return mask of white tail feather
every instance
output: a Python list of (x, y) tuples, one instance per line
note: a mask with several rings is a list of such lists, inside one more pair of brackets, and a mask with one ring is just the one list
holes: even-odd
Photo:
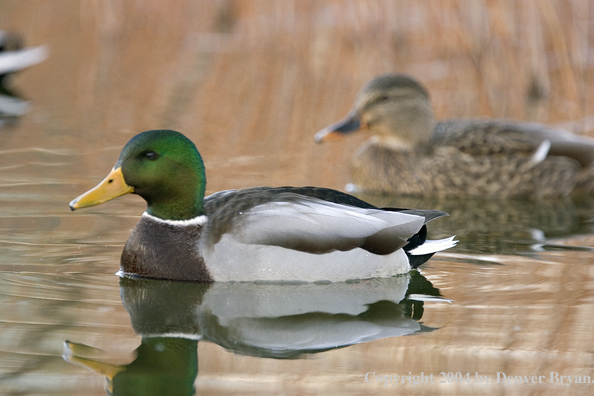
[(448, 238), (437, 240), (428, 240), (424, 243), (408, 252), (409, 254), (414, 255), (423, 255), (433, 253), (444, 250), (448, 249), (455, 246), (459, 242), (453, 239), (456, 237), (454, 236)]

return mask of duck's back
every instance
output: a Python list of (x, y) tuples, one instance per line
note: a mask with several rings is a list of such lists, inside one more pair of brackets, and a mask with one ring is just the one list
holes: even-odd
[(523, 123), (503, 120), (483, 119), (470, 119), (466, 120), (455, 119), (441, 121), (436, 124), (430, 145), (437, 146), (450, 146), (458, 148), (462, 152), (473, 155), (514, 155), (533, 156), (543, 145), (544, 141), (551, 143), (545, 155), (556, 156), (564, 156), (575, 159), (583, 166), (588, 166), (594, 162), (594, 138), (572, 134), (565, 130), (551, 127), (538, 123)]
[(582, 165), (594, 160), (594, 139), (578, 137), (567, 132), (551, 129), (539, 124), (519, 123), (496, 120), (449, 120), (437, 123), (430, 144), (410, 150), (399, 150), (371, 141), (360, 149), (356, 155), (351, 168), (354, 183), (364, 190), (409, 195), (498, 197), (502, 198), (517, 197), (542, 197), (567, 195), (575, 188)]
[(537, 129), (529, 129), (521, 124), (496, 120), (446, 120), (437, 123), (430, 143), (434, 147), (454, 147), (466, 154), (477, 156), (495, 156), (500, 155), (510, 156), (514, 155), (523, 156), (532, 156), (538, 149), (544, 139), (536, 133)]

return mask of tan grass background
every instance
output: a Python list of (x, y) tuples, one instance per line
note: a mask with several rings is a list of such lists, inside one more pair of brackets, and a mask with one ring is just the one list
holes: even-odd
[[(138, 1), (88, 0), (84, 1), (8, 0), (0, 3), (0, 27), (21, 31), (30, 45), (48, 44), (52, 55), (45, 63), (18, 75), (15, 82), (37, 106), (32, 120), (44, 120), (38, 128), (51, 135), (55, 145), (88, 147), (121, 146), (134, 134), (144, 129), (169, 128), (181, 130), (197, 142), (214, 177), (208, 187), (213, 190), (257, 184), (318, 184), (341, 188), (347, 180), (346, 166), (352, 153), (365, 137), (357, 137), (335, 145), (316, 146), (312, 142), (313, 133), (346, 114), (361, 84), (377, 74), (398, 71), (412, 74), (427, 85), (438, 117), (497, 117), (560, 124), (577, 133), (593, 134), (594, 94), (589, 88), (594, 77), (593, 28), (594, 3), (587, 0), (455, 0), (433, 1), (397, 0), (290, 0)], [(100, 173), (113, 163), (115, 153), (103, 160), (90, 155), (84, 164)], [(254, 178), (232, 177), (236, 169)], [(21, 144), (16, 136), (7, 146)]]

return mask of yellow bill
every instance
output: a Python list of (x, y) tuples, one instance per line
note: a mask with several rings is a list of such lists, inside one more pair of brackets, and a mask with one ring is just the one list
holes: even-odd
[(122, 195), (134, 192), (134, 188), (126, 184), (120, 167), (116, 169), (113, 169), (101, 183), (94, 188), (90, 190), (71, 201), (69, 205), (72, 210), (98, 205), (105, 202)]

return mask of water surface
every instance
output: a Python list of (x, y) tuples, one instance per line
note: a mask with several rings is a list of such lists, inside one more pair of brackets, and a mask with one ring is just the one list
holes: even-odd
[[(342, 188), (348, 180), (348, 159), (363, 137), (331, 147), (313, 145), (313, 133), (349, 110), (344, 86), (327, 81), (337, 74), (324, 72), (328, 59), (321, 56), (330, 47), (333, 29), (326, 17), (334, 8), (314, 8), (307, 20), (319, 28), (317, 36), (301, 31), (300, 39), (316, 42), (310, 59), (273, 45), (278, 29), (293, 42), (281, 21), (271, 26), (239, 6), (244, 19), (234, 21), (254, 36), (229, 35), (225, 1), (202, 12), (170, 10), (166, 34), (158, 35), (144, 23), (159, 19), (147, 9), (122, 10), (111, 3), (35, 2), (22, 9), (9, 2), (0, 5), (0, 19), (21, 27), (38, 44), (48, 43), (51, 55), (45, 62), (15, 77), (14, 84), (31, 105), (28, 113), (0, 128), (0, 395), (99, 395), (139, 388), (138, 381), (151, 382), (146, 394), (164, 394), (161, 385), (178, 394), (237, 395), (367, 394), (397, 392), (415, 394), (588, 394), (592, 385), (561, 382), (559, 377), (594, 378), (594, 269), (592, 262), (594, 211), (593, 201), (569, 198), (547, 201), (499, 201), (428, 200), (375, 196), (362, 197), (378, 205), (446, 210), (451, 216), (430, 222), (430, 237), (439, 238), (457, 234), (458, 247), (436, 255), (417, 272), (389, 279), (336, 284), (294, 285), (246, 284), (214, 285), (123, 279), (115, 275), (124, 243), (145, 207), (140, 197), (127, 196), (94, 208), (70, 213), (68, 202), (100, 181), (112, 167), (122, 146), (138, 131), (163, 127), (179, 129), (196, 142), (207, 164), (207, 192), (260, 185), (313, 185)], [(363, 50), (356, 65), (379, 64)], [(269, 40), (255, 53), (253, 47), (267, 28)], [(429, 383), (414, 383), (422, 373)]]
[[(398, 199), (400, 206), (433, 207), (449, 211), (452, 216), (431, 222), (431, 237), (458, 234), (460, 246), (435, 256), (416, 274), (389, 279), (336, 285), (204, 285), (122, 279), (115, 275), (125, 240), (144, 208), (139, 197), (128, 196), (92, 209), (71, 213), (66, 206), (70, 199), (95, 182), (75, 172), (81, 156), (71, 148), (6, 150), (0, 160), (2, 253), (0, 259), (0, 386), (3, 394), (105, 394), (104, 387), (127, 386), (135, 374), (167, 382), (169, 361), (182, 365), (173, 378), (198, 394), (325, 394), (334, 392), (357, 394), (383, 391), (382, 376), (434, 374), (434, 383), (396, 385), (429, 393), (523, 393), (522, 389), (546, 393), (557, 385), (548, 383), (550, 372), (574, 376), (591, 375), (593, 362), (591, 333), (594, 302), (592, 255), (592, 207), (587, 203), (569, 200), (540, 202), (491, 203)], [(476, 385), (476, 373), (496, 382), (498, 372), (513, 375), (546, 375), (547, 383), (518, 386), (514, 384)], [(122, 368), (113, 383), (105, 384), (104, 376), (83, 366), (91, 360)], [(447, 383), (447, 372), (474, 375), (472, 382)], [(371, 202), (393, 206), (395, 198), (366, 196)], [(587, 385), (574, 384), (566, 390), (582, 393)]]

